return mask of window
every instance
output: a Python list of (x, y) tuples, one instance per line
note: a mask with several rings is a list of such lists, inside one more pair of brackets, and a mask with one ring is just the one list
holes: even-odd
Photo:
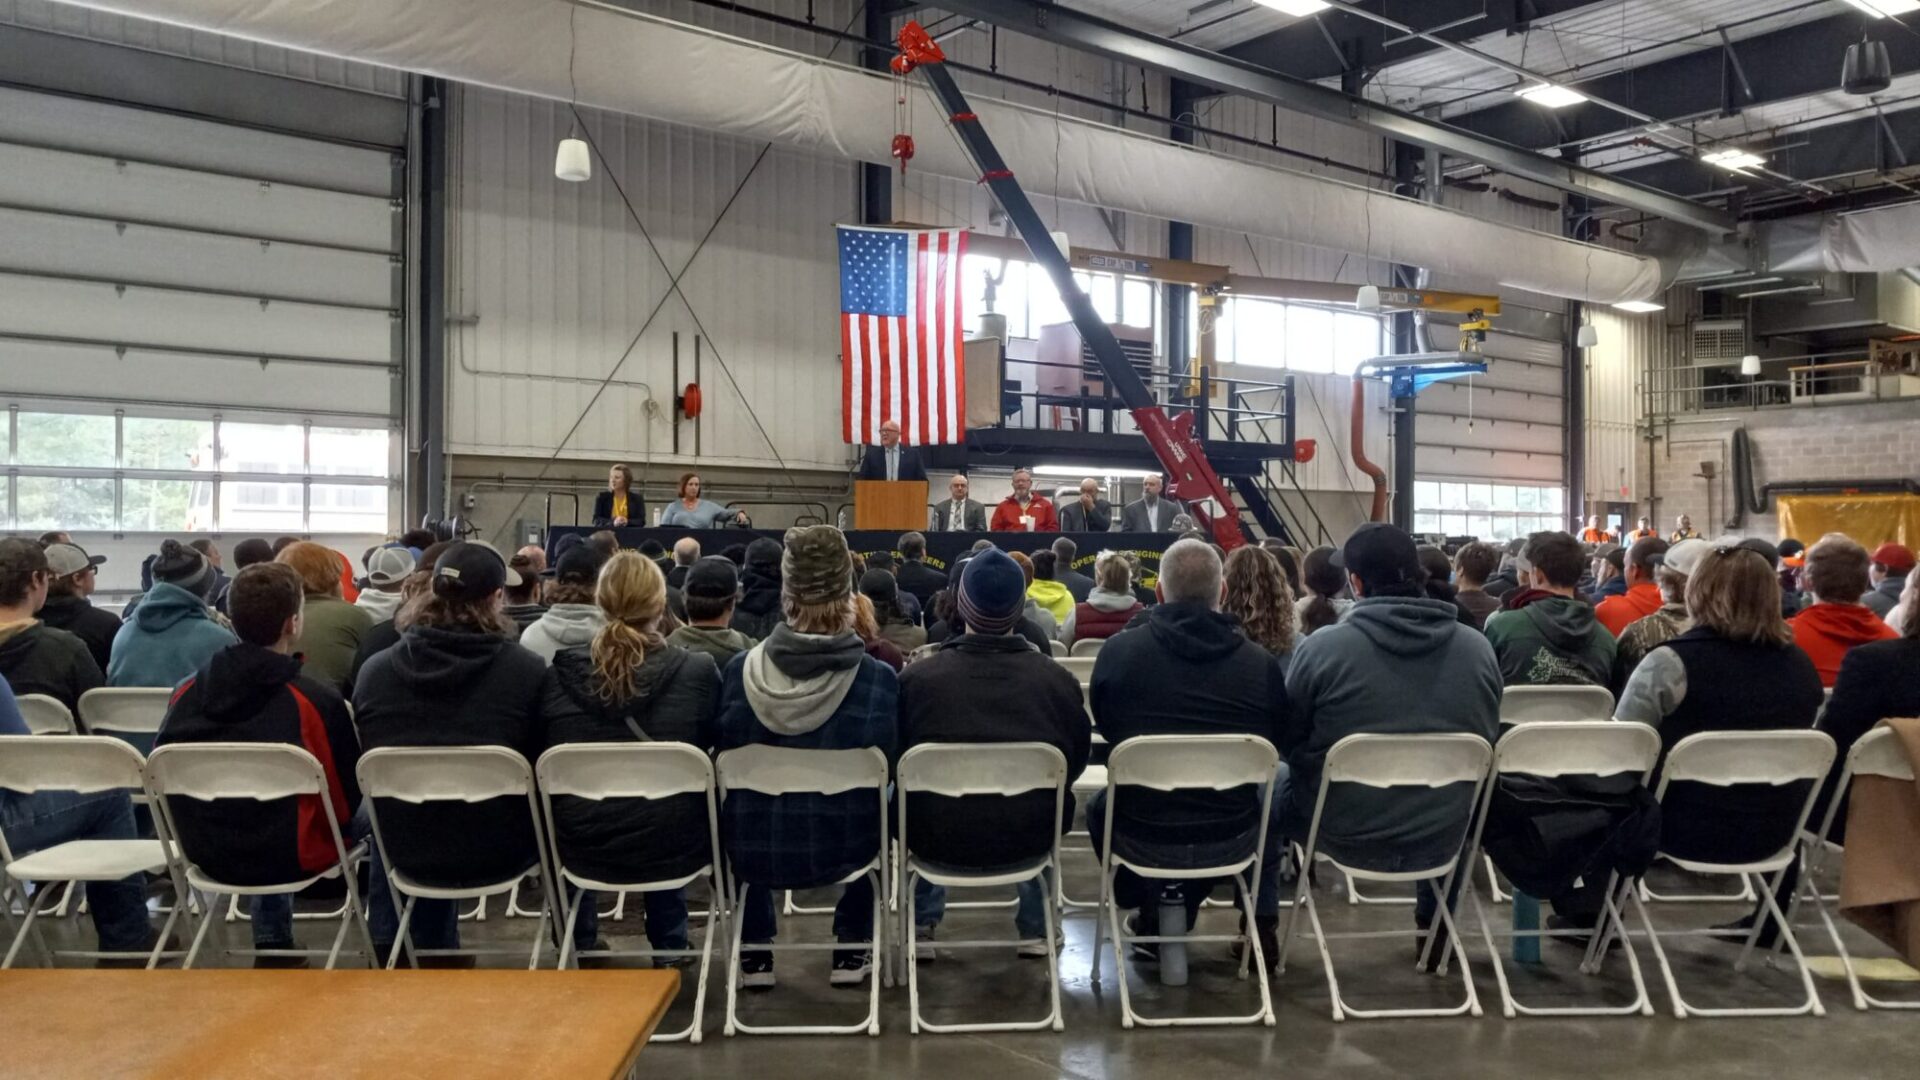
[(1559, 512), (1564, 503), (1564, 489), (1474, 482), (1416, 481), (1414, 527), (1415, 533), (1442, 533), (1449, 536), (1472, 536), (1482, 540), (1502, 542), (1524, 537), (1533, 532), (1565, 528)]
[(1381, 354), (1381, 322), (1374, 316), (1319, 307), (1243, 297), (1222, 300), (1214, 324), (1216, 359), (1222, 363), (1281, 368), (1297, 372), (1349, 376), (1360, 364)]
[(389, 530), (392, 434), (384, 428), (356, 428), (298, 423), (252, 423), (206, 418), (157, 417), (11, 410), (0, 419), (0, 438), (14, 447), (5, 475), (0, 475), (0, 529), (31, 531), (58, 529), (125, 533), (236, 531), (383, 533)]
[[(1007, 318), (1009, 337), (1038, 338), (1041, 326), (1071, 321), (1068, 309), (1046, 273), (1037, 264), (1020, 260), (1004, 260), (968, 253), (962, 260), (962, 297), (971, 332), (978, 329), (980, 315), (991, 309)], [(1150, 328), (1158, 324), (1157, 286), (1150, 281), (1107, 273), (1076, 270), (1073, 275), (1103, 321)]]

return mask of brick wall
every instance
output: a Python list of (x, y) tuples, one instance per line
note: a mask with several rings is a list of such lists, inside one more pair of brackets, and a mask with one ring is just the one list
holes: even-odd
[[(1733, 509), (1731, 434), (1744, 425), (1752, 443), (1755, 486), (1769, 482), (1837, 479), (1856, 481), (1920, 476), (1920, 400), (1843, 406), (1809, 407), (1744, 413), (1724, 421), (1655, 425), (1650, 470), (1647, 444), (1642, 443), (1636, 468), (1640, 493), (1652, 495), (1658, 528), (1669, 533), (1678, 514), (1690, 514), (1697, 529), (1710, 536), (1726, 532), (1780, 539), (1773, 503), (1764, 514), (1748, 514), (1737, 529), (1726, 526)], [(1702, 461), (1713, 462), (1715, 478), (1710, 482), (1697, 476)]]

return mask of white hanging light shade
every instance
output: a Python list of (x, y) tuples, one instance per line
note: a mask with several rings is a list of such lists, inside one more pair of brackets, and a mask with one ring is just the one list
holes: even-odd
[(1070, 258), (1070, 234), (1064, 230), (1050, 231), (1049, 235), (1053, 243), (1063, 257)]
[(571, 135), (559, 142), (554, 167), (555, 174), (558, 179), (571, 182), (584, 182), (591, 178), (592, 173), (590, 152), (587, 142)]
[(1577, 330), (1576, 341), (1577, 346), (1581, 348), (1591, 348), (1598, 345), (1599, 340), (1596, 328), (1591, 324), (1581, 324)]
[(1761, 357), (1750, 354), (1742, 357), (1740, 369), (1741, 375), (1747, 377), (1759, 377), (1762, 373), (1762, 366)]
[(1367, 284), (1359, 287), (1356, 296), (1356, 306), (1358, 310), (1365, 312), (1379, 311), (1381, 307), (1380, 289), (1376, 285)]

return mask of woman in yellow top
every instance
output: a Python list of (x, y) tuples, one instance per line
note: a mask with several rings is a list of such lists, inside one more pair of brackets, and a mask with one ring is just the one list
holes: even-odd
[(592, 524), (597, 527), (620, 527), (645, 524), (645, 504), (638, 492), (631, 490), (632, 478), (629, 468), (624, 464), (616, 464), (610, 467), (608, 489), (598, 494), (594, 506)]

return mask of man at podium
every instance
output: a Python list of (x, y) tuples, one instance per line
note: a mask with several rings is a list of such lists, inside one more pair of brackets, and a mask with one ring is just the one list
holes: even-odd
[(901, 429), (897, 421), (890, 419), (882, 422), (880, 430), (881, 445), (867, 447), (857, 475), (859, 480), (898, 481), (925, 481), (928, 475), (917, 451), (900, 445)]

